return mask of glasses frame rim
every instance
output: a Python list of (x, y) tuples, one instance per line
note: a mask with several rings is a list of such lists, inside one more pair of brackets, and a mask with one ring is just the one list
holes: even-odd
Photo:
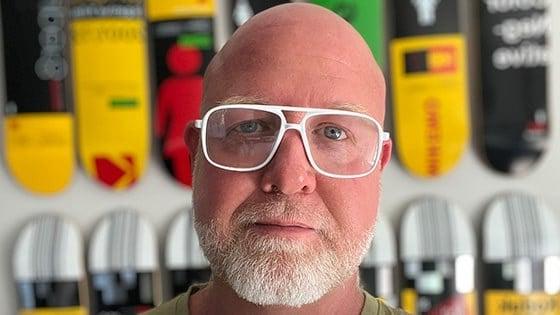
[[(383, 130), (379, 122), (371, 116), (361, 113), (347, 110), (337, 109), (330, 109), (306, 107), (300, 107), (281, 105), (247, 104), (226, 104), (213, 107), (200, 119), (195, 120), (195, 128), (201, 129), (201, 137), (203, 153), (207, 161), (212, 165), (218, 168), (231, 171), (244, 172), (249, 172), (259, 170), (265, 167), (274, 157), (287, 130), (293, 129), (298, 131), (303, 144), (307, 159), (315, 171), (325, 176), (341, 179), (352, 179), (366, 176), (372, 173), (377, 167), (379, 163), (383, 147), (383, 143), (390, 139), (390, 134)], [(374, 157), (374, 163), (369, 171), (355, 175), (343, 175), (331, 173), (324, 170), (318, 166), (313, 158), (305, 129), (305, 125), (308, 119), (312, 117), (333, 114), (341, 114), (351, 116), (364, 118), (374, 123), (378, 132), (378, 144)], [(224, 109), (248, 109), (259, 110), (275, 114), (281, 119), (281, 127), (274, 144), (267, 158), (260, 164), (256, 166), (248, 168), (241, 168), (228, 166), (217, 163), (210, 158), (207, 147), (206, 138), (208, 120), (212, 113)], [(283, 112), (301, 112), (305, 114), (299, 123), (288, 123)]]

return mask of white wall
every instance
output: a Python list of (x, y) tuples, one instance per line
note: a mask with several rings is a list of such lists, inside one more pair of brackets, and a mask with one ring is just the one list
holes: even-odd
[[(87, 178), (82, 170), (78, 169), (72, 184), (64, 193), (48, 198), (34, 196), (21, 189), (10, 177), (4, 164), (0, 164), (0, 314), (16, 314), (17, 299), (11, 271), (11, 261), (12, 247), (19, 230), (27, 220), (40, 213), (51, 212), (67, 216), (79, 224), (87, 239), (94, 225), (102, 215), (117, 207), (128, 206), (136, 209), (155, 225), (160, 236), (160, 245), (170, 221), (175, 213), (190, 201), (190, 192), (178, 186), (167, 175), (157, 157), (154, 153), (145, 177), (133, 188), (129, 191), (118, 193), (107, 190)], [(395, 226), (406, 205), (413, 199), (426, 194), (434, 194), (456, 202), (470, 217), (477, 228), (485, 207), (494, 196), (505, 191), (518, 190), (535, 194), (543, 198), (552, 209), (560, 214), (560, 195), (556, 192), (560, 184), (560, 149), (557, 143), (560, 138), (560, 129), (556, 114), (560, 108), (560, 89), (557, 84), (560, 80), (560, 32), (556, 31), (551, 36), (553, 60), (550, 74), (551, 82), (556, 83), (550, 85), (552, 139), (549, 152), (530, 175), (519, 177), (506, 177), (492, 172), (482, 164), (473, 149), (469, 148), (457, 168), (446, 176), (433, 180), (422, 180), (412, 177), (401, 168), (397, 160), (393, 160), (383, 176), (383, 195), (381, 205), (382, 212), (391, 218)], [(553, 30), (560, 30), (560, 1), (552, 1)], [(2, 93), (0, 99), (5, 99)]]

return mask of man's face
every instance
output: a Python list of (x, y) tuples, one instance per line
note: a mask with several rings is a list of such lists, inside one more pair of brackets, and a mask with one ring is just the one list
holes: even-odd
[[(371, 239), (378, 207), (380, 170), (388, 158), (391, 145), (386, 144), (382, 160), (371, 175), (354, 179), (335, 179), (318, 174), (309, 163), (299, 134), (291, 129), (285, 135), (272, 161), (261, 170), (250, 172), (236, 172), (219, 169), (209, 164), (199, 150), (196, 159), (193, 200), (196, 224), (202, 247), (210, 262), (216, 276), (224, 280), (242, 297), (255, 304), (268, 305), (282, 304), (296, 306), (314, 302), (331, 289), (355, 274)], [(207, 77), (203, 108), (206, 110), (221, 103), (254, 103), (322, 108), (344, 108), (364, 112), (382, 122), (384, 103), (384, 84), (374, 73), (366, 58), (370, 57), (338, 44), (336, 34), (322, 36), (315, 40), (305, 33), (305, 28), (284, 25), (285, 29), (274, 34), (274, 40), (268, 40), (266, 27), (262, 27), (249, 39), (240, 38), (225, 49), (220, 66)], [(287, 122), (298, 123), (304, 114), (286, 113)], [(191, 152), (196, 152), (196, 146), (191, 143)]]

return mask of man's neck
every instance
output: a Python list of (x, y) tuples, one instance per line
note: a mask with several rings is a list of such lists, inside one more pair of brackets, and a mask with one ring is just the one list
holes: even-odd
[(320, 299), (314, 303), (297, 308), (284, 306), (259, 306), (251, 303), (239, 297), (231, 287), (219, 279), (215, 279), (211, 282), (207, 286), (190, 297), (189, 302), (189, 313), (193, 315), (206, 314), (261, 314), (265, 315), (288, 314), (360, 314), (364, 303), (364, 295), (358, 286), (357, 274), (354, 275), (332, 290)]

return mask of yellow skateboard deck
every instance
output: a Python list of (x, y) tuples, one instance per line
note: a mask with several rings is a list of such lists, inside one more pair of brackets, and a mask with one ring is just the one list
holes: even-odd
[(469, 131), (467, 101), (467, 75), (464, 37), (457, 34), (443, 35), (419, 36), (395, 39), (391, 42), (391, 64), (393, 84), (394, 117), (397, 151), (402, 164), (413, 174), (422, 177), (433, 177), (442, 175), (452, 169), (458, 162), (462, 155), (468, 140)]
[[(73, 67), (73, 78), (79, 152), (82, 164), (88, 174), (102, 183), (116, 190), (128, 188), (139, 179), (145, 170), (149, 149), (149, 89), (145, 22), (142, 14), (135, 16), (105, 16), (85, 17), (79, 15), (80, 5), (75, 5), (71, 10), (75, 17), (70, 24), (72, 39), (71, 47)], [(125, 12), (142, 12), (142, 5), (130, 5), (130, 10)], [(100, 12), (112, 12), (108, 10)]]
[(66, 308), (55, 308), (49, 309), (51, 308), (38, 309), (24, 310), (20, 311), (19, 315), (86, 315), (89, 313), (85, 307), (68, 307)]
[(2, 13), (1, 22), (4, 32), (2, 44), (3, 48), (6, 102), (3, 107), (6, 115), (4, 122), (4, 147), (2, 151), (9, 170), (15, 181), (31, 192), (44, 195), (54, 194), (61, 191), (70, 183), (74, 170), (73, 117), (68, 113), (65, 99), (68, 64), (65, 52), (66, 36), (64, 8), (60, 1), (10, 0), (1, 0)]
[(203, 16), (201, 17), (213, 16), (215, 11), (215, 0), (150, 0), (146, 2), (148, 17), (151, 22), (171, 20), (181, 17), (188, 17)]
[(74, 150), (72, 124), (72, 116), (68, 113), (28, 113), (6, 116), (4, 123), (5, 158), (9, 169), (13, 177), (23, 186), (33, 192), (40, 194), (53, 194), (61, 191), (70, 183), (74, 170)]

